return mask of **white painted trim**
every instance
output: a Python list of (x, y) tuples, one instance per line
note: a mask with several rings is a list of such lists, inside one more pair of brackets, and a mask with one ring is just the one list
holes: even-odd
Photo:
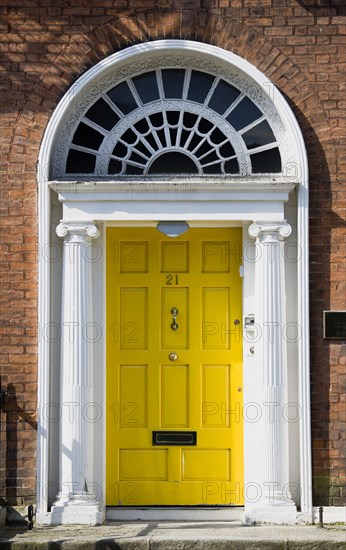
[(310, 383), (310, 354), (309, 313), (309, 215), (308, 162), (307, 153), (302, 133), (291, 109), (283, 97), (278, 110), (284, 122), (293, 134), (298, 162), (297, 171), (300, 175), (301, 182), (298, 191), (297, 242), (301, 255), (298, 265), (297, 282), (298, 294), (297, 298), (298, 304), (298, 323), (301, 328), (301, 338), (298, 348), (299, 378), (299, 401), (302, 411), (300, 426), (300, 440), (299, 444), (300, 462), (301, 508), (302, 512), (312, 516), (312, 470), (311, 447)]
[(288, 191), (279, 191), (265, 192), (233, 191), (218, 194), (188, 191), (181, 193), (156, 192), (145, 194), (139, 192), (125, 193), (101, 193), (97, 192), (79, 193), (75, 189), (59, 191), (58, 199), (63, 203), (63, 220), (72, 222), (76, 220), (88, 222), (92, 219), (107, 223), (111, 220), (116, 221), (149, 221), (175, 220), (196, 221), (200, 220), (240, 222), (247, 221), (251, 222), (255, 219), (279, 220), (284, 218), (284, 203), (288, 201), (289, 195)]
[[(39, 272), (39, 327), (43, 327), (50, 322), (50, 267), (48, 262), (42, 260), (43, 252), (50, 241), (50, 190), (47, 184), (50, 177), (50, 165), (56, 141), (61, 125), (70, 109), (72, 101), (78, 101), (85, 88), (95, 80), (118, 67), (147, 55), (157, 55), (171, 52), (183, 54), (193, 52), (201, 57), (218, 59), (240, 70), (259, 85), (265, 95), (270, 96), (294, 144), (294, 157), (298, 160), (295, 168), (300, 180), (300, 186), (298, 196), (298, 245), (302, 251), (298, 267), (298, 318), (302, 331), (302, 337), (299, 343), (299, 369), (300, 403), (302, 410), (300, 437), (300, 459), (302, 506), (302, 512), (312, 515), (310, 407), (309, 335), (308, 290), (308, 170), (307, 155), (302, 135), (294, 114), (283, 96), (256, 67), (233, 53), (214, 46), (197, 42), (181, 40), (160, 40), (130, 47), (116, 53), (103, 60), (81, 76), (66, 93), (55, 110), (47, 126), (40, 151), (38, 167), (39, 201), (39, 249), (40, 253)], [(38, 438), (37, 504), (39, 513), (48, 512), (47, 488), (49, 480), (48, 450), (49, 444), (49, 424), (43, 413), (45, 405), (49, 400), (50, 373), (47, 367), (50, 363), (50, 346), (47, 340), (39, 337), (38, 390), (38, 411), (39, 415)]]
[(39, 228), (38, 235), (39, 241), (38, 245), (39, 259), (38, 288), (38, 412), (38, 438), (37, 461), (37, 512), (48, 512), (49, 460), (49, 422), (44, 409), (50, 398), (50, 369), (46, 366), (50, 364), (50, 346), (48, 341), (41, 336), (43, 328), (49, 326), (50, 318), (50, 298), (51, 294), (50, 281), (50, 264), (45, 259), (44, 251), (50, 242), (50, 190), (46, 184), (48, 180), (48, 164), (51, 142), (54, 136), (54, 125), (48, 125), (40, 153), (38, 171), (38, 202), (39, 218), (38, 222)]
[(301, 338), (298, 348), (299, 382), (299, 403), (301, 407), (302, 413), (300, 425), (300, 440), (299, 444), (300, 460), (301, 509), (303, 513), (312, 514), (312, 466), (311, 443), (311, 424), (310, 401), (310, 345), (309, 322), (309, 221), (308, 168), (305, 161), (303, 179), (303, 183), (299, 189), (298, 196), (298, 213), (297, 224), (298, 246), (301, 252), (301, 256), (298, 266), (297, 280), (298, 300), (298, 323), (301, 328)]

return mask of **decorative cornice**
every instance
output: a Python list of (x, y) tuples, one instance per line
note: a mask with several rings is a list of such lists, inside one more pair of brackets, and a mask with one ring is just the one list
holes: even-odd
[(297, 180), (293, 178), (278, 176), (264, 177), (262, 176), (230, 178), (202, 177), (195, 176), (193, 177), (154, 177), (138, 179), (136, 178), (123, 178), (119, 177), (116, 181), (104, 181), (100, 180), (94, 181), (75, 181), (77, 180), (50, 181), (49, 185), (55, 192), (88, 193), (106, 193), (130, 191), (151, 192), (167, 191), (171, 192), (188, 191), (204, 191), (221, 192), (242, 191), (252, 193), (255, 191), (260, 192), (271, 192), (275, 191), (282, 192), (289, 192), (295, 188), (298, 184)]
[(255, 220), (254, 224), (251, 224), (248, 230), (250, 237), (259, 239), (260, 240), (266, 240), (277, 241), (282, 240), (290, 235), (292, 230), (290, 225), (285, 220), (279, 221), (265, 221)]

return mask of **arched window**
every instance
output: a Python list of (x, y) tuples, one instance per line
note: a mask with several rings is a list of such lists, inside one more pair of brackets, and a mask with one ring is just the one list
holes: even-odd
[(125, 69), (107, 77), (92, 88), (86, 90), (84, 99), (70, 117), (61, 135), (56, 151), (52, 174), (54, 179), (71, 179), (118, 178), (160, 176), (248, 176), (256, 174), (280, 174), (283, 170), (280, 137), (282, 133), (281, 123), (271, 103), (261, 91), (240, 77), (210, 63), (203, 63), (193, 58), (173, 58), (154, 58), (147, 63), (128, 65)]

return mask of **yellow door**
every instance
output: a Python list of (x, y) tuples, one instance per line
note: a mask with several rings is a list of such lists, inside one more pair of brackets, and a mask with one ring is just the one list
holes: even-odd
[(154, 228), (108, 228), (107, 233), (107, 504), (119, 506), (158, 505), (239, 505), (243, 503), (242, 365), (241, 322), (241, 281), (239, 271), (241, 256), (241, 229), (192, 229), (175, 239), (164, 236)]

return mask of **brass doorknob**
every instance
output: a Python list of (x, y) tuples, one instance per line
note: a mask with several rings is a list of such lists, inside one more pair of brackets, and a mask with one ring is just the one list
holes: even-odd
[(169, 356), (170, 361), (172, 361), (172, 362), (177, 360), (178, 359), (178, 355), (175, 353), (170, 353)]

